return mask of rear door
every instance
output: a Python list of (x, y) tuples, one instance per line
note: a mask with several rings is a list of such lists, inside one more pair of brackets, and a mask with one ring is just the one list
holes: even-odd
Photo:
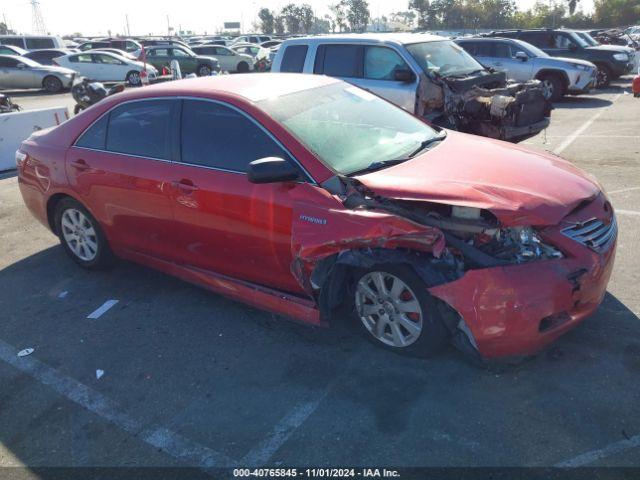
[(214, 272), (287, 291), (299, 291), (300, 287), (291, 272), (292, 196), (298, 188), (306, 188), (304, 183), (253, 184), (248, 181), (246, 173), (250, 161), (271, 156), (281, 157), (295, 163), (288, 153), (261, 127), (246, 115), (230, 105), (212, 101), (184, 99), (181, 117), (181, 162), (173, 171), (172, 181), (178, 186), (173, 204), (176, 223), (180, 236), (176, 248), (178, 261), (186, 266)]
[(114, 247), (171, 261), (173, 257), (175, 238), (171, 202), (173, 173), (171, 160), (175, 154), (179, 100), (167, 99), (129, 101), (116, 107), (109, 113), (104, 115), (87, 130), (67, 152), (67, 174), (70, 184), (82, 201), (103, 226), (110, 241)]

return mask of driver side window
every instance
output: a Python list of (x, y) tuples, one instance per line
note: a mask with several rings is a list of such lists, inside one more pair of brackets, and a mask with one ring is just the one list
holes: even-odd
[(391, 48), (374, 46), (369, 46), (365, 48), (364, 57), (364, 78), (378, 80), (395, 80), (394, 75), (397, 70), (408, 70), (409, 68), (406, 63), (398, 53)]

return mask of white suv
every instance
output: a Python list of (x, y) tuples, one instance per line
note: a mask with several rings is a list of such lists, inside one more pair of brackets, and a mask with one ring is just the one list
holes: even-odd
[[(449, 39), (428, 34), (352, 34), (309, 37), (286, 40), (280, 47), (272, 65), (272, 72), (291, 72), (328, 75), (339, 78), (378, 95), (408, 111), (424, 117), (437, 124), (450, 128), (500, 139), (518, 141), (537, 133), (548, 126), (551, 106), (543, 96), (540, 81), (507, 85), (505, 73), (488, 71), (462, 48)], [(481, 97), (495, 99), (495, 106), (479, 100), (472, 105), (472, 101)]]

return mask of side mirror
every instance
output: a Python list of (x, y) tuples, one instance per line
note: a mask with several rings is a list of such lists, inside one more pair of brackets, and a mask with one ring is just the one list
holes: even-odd
[(524, 62), (528, 61), (529, 58), (527, 54), (526, 53), (522, 51), (518, 51), (515, 55), (515, 58), (520, 60)]
[(394, 80), (397, 81), (408, 83), (415, 81), (415, 75), (411, 70), (407, 69), (399, 69), (394, 71)]
[(282, 158), (274, 157), (266, 157), (250, 162), (247, 173), (249, 182), (257, 184), (268, 183), (284, 182), (296, 180), (299, 176), (299, 171), (290, 163)]

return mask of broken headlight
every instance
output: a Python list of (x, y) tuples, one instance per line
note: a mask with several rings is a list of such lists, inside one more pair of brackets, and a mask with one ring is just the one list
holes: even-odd
[(514, 227), (493, 230), (492, 235), (488, 233), (479, 234), (475, 236), (474, 241), (475, 246), (482, 251), (496, 258), (507, 261), (511, 263), (523, 263), (535, 260), (563, 258), (563, 254), (559, 250), (552, 246), (544, 243), (537, 232), (531, 227)]

